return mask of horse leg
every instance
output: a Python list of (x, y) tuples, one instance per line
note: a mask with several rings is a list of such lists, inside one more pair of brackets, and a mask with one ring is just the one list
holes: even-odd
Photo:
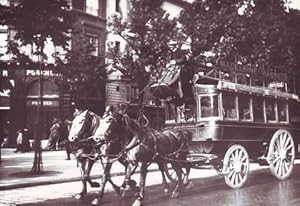
[(161, 170), (162, 178), (162, 182), (165, 194), (166, 193), (170, 192), (169, 191), (169, 186), (166, 179), (165, 174), (164, 166), (163, 163), (159, 162), (158, 161), (158, 165), (160, 172)]
[(92, 201), (92, 205), (99, 205), (101, 203), (104, 193), (105, 186), (107, 181), (108, 181), (110, 177), (109, 177), (112, 164), (113, 163), (107, 163), (104, 167), (104, 172), (103, 174), (101, 183), (100, 188), (98, 195), (98, 197), (97, 197)]
[(143, 198), (144, 200), (145, 187), (147, 171), (147, 163), (145, 162), (143, 162), (141, 166), (140, 183), (140, 191), (138, 197), (134, 202), (132, 205), (133, 206), (141, 206), (142, 204)]
[(95, 162), (94, 160), (89, 160), (88, 158), (87, 163), (85, 177), (88, 182), (89, 183), (91, 187), (100, 187), (100, 184), (97, 182), (91, 180), (90, 175), (91, 170)]
[[(131, 179), (131, 177), (135, 172), (138, 166), (137, 164), (127, 164), (127, 167), (125, 168), (126, 170), (126, 174), (128, 173), (128, 176), (125, 177), (128, 177), (124, 180), (128, 182), (126, 183), (129, 184), (130, 188), (135, 192), (139, 192), (139, 187), (137, 185), (136, 181)], [(127, 171), (128, 169), (128, 172)]]
[(139, 187), (138, 189), (136, 181), (131, 179), (131, 177), (134, 173), (137, 167), (138, 166), (131, 163), (124, 162), (125, 170), (125, 176), (123, 184), (122, 183), (121, 188), (122, 192), (121, 195), (123, 199), (126, 195), (127, 191), (131, 190), (129, 189), (133, 190), (134, 193), (138, 193), (139, 191)]
[(186, 189), (191, 189), (193, 186), (193, 182), (188, 179), (190, 172), (191, 168), (190, 166), (186, 166), (185, 168), (186, 170), (186, 174), (183, 179), (183, 184), (184, 184)]
[(81, 161), (83, 160), (78, 160), (79, 166), (80, 164), (81, 179), (82, 185), (82, 189), (80, 193), (75, 196), (76, 199), (82, 199), (84, 195), (85, 196), (87, 193), (87, 186), (85, 176), (85, 168), (86, 162), (85, 160)]
[(182, 170), (181, 166), (180, 168), (178, 164), (174, 163), (172, 163), (172, 166), (174, 169), (178, 178), (178, 180), (175, 188), (173, 192), (172, 193), (171, 197), (174, 198), (175, 198), (179, 197), (181, 189), (182, 189)]

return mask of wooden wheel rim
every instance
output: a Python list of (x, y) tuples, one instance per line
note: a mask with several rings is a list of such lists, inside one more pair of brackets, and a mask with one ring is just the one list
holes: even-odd
[(177, 183), (178, 179), (177, 175), (175, 171), (172, 167), (172, 166), (169, 167), (168, 165), (172, 165), (169, 163), (165, 163), (164, 166), (164, 170), (167, 177), (170, 181), (171, 182), (175, 184)]
[(232, 145), (227, 151), (224, 157), (223, 164), (223, 168), (225, 181), (228, 186), (232, 188), (236, 189), (241, 187), (246, 183), (249, 172), (249, 157), (247, 152), (245, 148), (241, 145)]
[(268, 156), (268, 162), (270, 166), (271, 173), (279, 180), (283, 180), (289, 177), (293, 169), (294, 162), (295, 156), (295, 148), (293, 139), (290, 133), (286, 130), (278, 130), (273, 136), (270, 143), (269, 147)]
[[(167, 177), (170, 181), (172, 183), (177, 184), (178, 180), (177, 174), (176, 172), (171, 165), (171, 163), (164, 163), (164, 170)], [(183, 171), (183, 168), (181, 168), (182, 172), (182, 179), (187, 175), (186, 172)]]

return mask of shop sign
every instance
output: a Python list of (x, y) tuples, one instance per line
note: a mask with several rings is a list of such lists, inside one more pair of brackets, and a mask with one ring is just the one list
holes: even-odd
[(54, 72), (51, 70), (39, 70), (27, 69), (26, 72), (26, 76), (33, 76), (33, 77), (42, 75), (43, 76), (59, 76), (59, 74)]
[(245, 73), (256, 76), (261, 77), (268, 78), (270, 79), (279, 81), (284, 82), (287, 80), (287, 74), (285, 73), (277, 72), (274, 70), (270, 69), (266, 69), (264, 65), (263, 64), (257, 65), (242, 65), (235, 62), (224, 61), (220, 61), (216, 64), (220, 67), (221, 70), (226, 71), (234, 71), (238, 73)]
[[(58, 107), (59, 105), (59, 101), (57, 100), (44, 100), (43, 102), (43, 106), (50, 107)], [(40, 105), (40, 102), (37, 100), (27, 100), (27, 106), (36, 106)]]

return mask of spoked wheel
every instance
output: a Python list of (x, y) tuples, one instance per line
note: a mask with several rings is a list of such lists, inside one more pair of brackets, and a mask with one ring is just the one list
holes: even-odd
[[(164, 163), (164, 170), (167, 177), (170, 181), (172, 183), (176, 184), (178, 182), (178, 178), (176, 172), (173, 168), (171, 164), (172, 163)], [(183, 168), (182, 171), (183, 179), (185, 175), (186, 177), (186, 172), (184, 172)]]
[(234, 189), (236, 189), (242, 187), (246, 182), (249, 172), (249, 157), (247, 152), (245, 148), (241, 145), (234, 144), (227, 151), (224, 157), (223, 164), (223, 172), (226, 184), (230, 187)]
[(283, 129), (279, 130), (274, 134), (272, 138), (269, 146), (268, 157), (267, 159), (270, 166), (271, 173), (279, 180), (283, 180), (289, 177), (293, 169), (294, 162), (295, 156), (295, 148), (293, 139), (291, 135), (287, 130), (281, 130)]

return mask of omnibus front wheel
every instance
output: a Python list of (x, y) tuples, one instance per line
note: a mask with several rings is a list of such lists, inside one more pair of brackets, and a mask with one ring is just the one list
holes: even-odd
[(227, 150), (223, 160), (223, 172), (226, 184), (230, 187), (234, 189), (236, 189), (242, 187), (246, 182), (249, 172), (249, 158), (248, 154), (246, 150), (243, 146), (238, 144), (234, 144)]

